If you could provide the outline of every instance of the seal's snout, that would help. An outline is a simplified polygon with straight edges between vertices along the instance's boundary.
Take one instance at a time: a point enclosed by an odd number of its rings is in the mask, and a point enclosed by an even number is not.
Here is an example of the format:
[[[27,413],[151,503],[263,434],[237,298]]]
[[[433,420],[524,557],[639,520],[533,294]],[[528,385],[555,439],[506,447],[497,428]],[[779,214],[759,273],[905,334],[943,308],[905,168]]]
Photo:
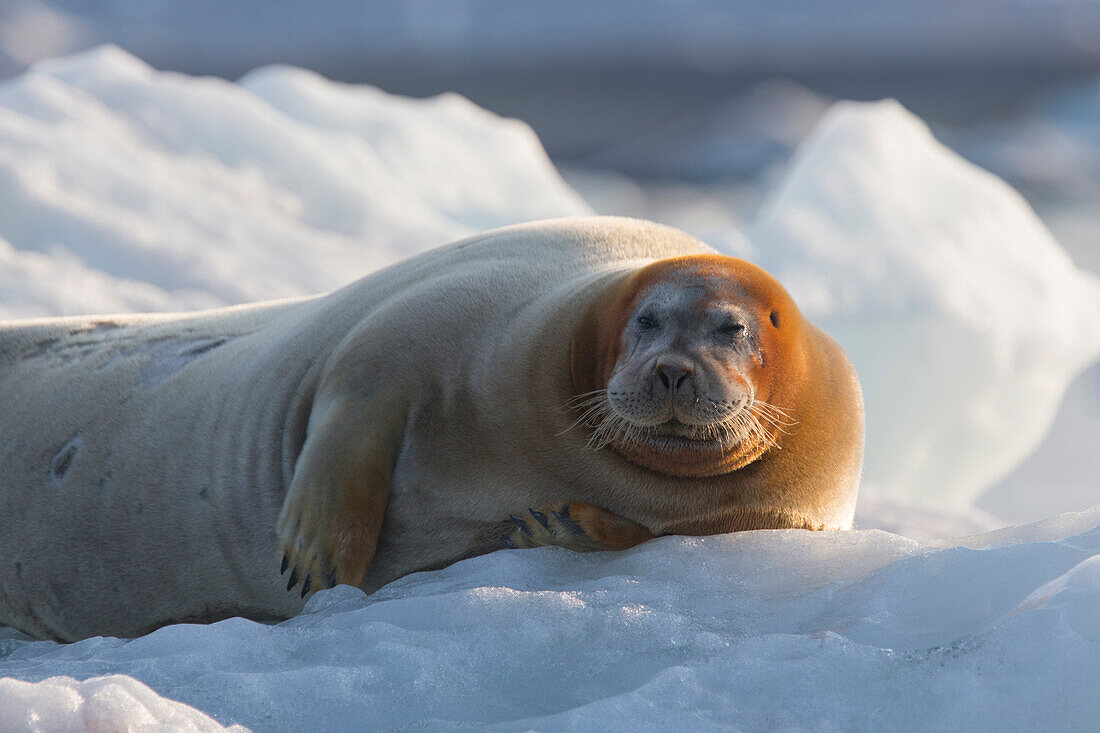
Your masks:
[[[672,359],[666,358],[658,361],[655,367],[655,372],[658,382],[670,396],[682,391],[693,373],[693,368],[690,362],[680,359]]]

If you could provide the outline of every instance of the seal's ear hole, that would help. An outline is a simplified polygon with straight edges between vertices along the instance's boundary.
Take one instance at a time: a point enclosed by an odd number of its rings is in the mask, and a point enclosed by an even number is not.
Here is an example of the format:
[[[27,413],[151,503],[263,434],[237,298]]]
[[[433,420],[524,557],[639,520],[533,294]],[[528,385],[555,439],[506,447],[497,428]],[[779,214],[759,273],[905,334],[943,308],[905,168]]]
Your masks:
[[[774,310],[770,312],[770,320],[772,324],[775,328],[779,328],[779,315],[777,311]]]

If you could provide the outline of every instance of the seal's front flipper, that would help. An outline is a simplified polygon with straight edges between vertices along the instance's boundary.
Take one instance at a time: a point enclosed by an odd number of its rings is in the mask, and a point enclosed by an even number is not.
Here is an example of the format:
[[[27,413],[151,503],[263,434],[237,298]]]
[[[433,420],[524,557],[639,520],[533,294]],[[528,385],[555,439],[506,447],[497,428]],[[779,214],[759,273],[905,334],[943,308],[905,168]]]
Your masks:
[[[523,515],[511,515],[513,529],[502,536],[502,546],[524,548],[544,546],[559,546],[576,551],[620,550],[629,548],[654,537],[646,528],[624,517],[584,502],[577,501],[550,504],[538,509],[530,509]]]
[[[388,496],[394,450],[386,447],[391,441],[366,419],[370,409],[358,400],[329,399],[316,402],[312,412],[306,440],[296,466],[293,479],[284,502],[277,529],[281,555],[280,570],[287,575],[287,590],[291,592],[300,582],[302,598],[312,591],[344,584],[361,586],[375,552]]]

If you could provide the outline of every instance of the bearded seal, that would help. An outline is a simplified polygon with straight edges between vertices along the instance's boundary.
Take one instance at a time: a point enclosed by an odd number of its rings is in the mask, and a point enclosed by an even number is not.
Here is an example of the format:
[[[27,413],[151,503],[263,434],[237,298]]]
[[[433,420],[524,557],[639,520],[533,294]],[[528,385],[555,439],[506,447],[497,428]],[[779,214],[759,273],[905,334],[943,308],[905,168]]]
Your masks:
[[[558,545],[580,550],[625,548],[662,533],[708,534],[760,528],[843,529],[851,524],[862,462],[862,404],[856,375],[839,345],[803,318],[787,293],[763,269],[716,253],[682,232],[636,220],[598,217],[544,222],[496,230],[407,260],[324,296],[186,314],[44,319],[0,324],[0,586],[0,622],[45,639],[72,640],[94,635],[135,636],[176,621],[212,621],[236,615],[262,620],[286,619],[301,610],[307,593],[342,582],[373,590],[398,577],[500,548]]]

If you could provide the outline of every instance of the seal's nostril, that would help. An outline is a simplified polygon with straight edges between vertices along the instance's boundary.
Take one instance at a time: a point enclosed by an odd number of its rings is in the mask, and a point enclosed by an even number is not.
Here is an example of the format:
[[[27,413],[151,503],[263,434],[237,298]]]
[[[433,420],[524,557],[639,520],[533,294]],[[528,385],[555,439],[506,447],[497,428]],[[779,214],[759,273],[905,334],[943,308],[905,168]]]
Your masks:
[[[658,377],[666,390],[673,392],[683,387],[688,377],[692,372],[691,368],[687,366],[672,366],[662,363],[658,363],[655,370]]]

